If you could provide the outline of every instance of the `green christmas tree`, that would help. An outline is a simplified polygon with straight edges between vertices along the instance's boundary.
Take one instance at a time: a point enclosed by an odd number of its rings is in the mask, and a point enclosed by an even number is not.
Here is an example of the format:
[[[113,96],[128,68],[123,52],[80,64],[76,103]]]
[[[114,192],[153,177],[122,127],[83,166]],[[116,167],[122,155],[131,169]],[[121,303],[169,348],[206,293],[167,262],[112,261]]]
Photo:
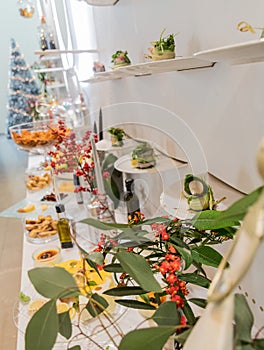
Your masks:
[[[9,127],[18,124],[20,124],[31,121],[37,116],[36,106],[36,102],[40,94],[40,90],[35,78],[32,74],[29,65],[27,65],[24,59],[24,55],[20,51],[19,47],[13,38],[11,39],[10,56],[9,78],[8,91],[9,91],[8,100],[7,111],[8,109],[6,127],[7,125],[7,135],[10,139]]]

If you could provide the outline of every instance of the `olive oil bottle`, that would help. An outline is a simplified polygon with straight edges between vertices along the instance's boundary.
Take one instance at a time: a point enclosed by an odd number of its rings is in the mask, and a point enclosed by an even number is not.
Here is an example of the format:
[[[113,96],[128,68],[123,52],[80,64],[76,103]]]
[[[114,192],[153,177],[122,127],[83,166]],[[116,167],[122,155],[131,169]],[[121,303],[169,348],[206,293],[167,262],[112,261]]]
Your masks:
[[[57,204],[55,207],[58,217],[57,229],[61,245],[61,248],[72,248],[73,246],[71,235],[71,225],[70,220],[66,217],[64,204]]]

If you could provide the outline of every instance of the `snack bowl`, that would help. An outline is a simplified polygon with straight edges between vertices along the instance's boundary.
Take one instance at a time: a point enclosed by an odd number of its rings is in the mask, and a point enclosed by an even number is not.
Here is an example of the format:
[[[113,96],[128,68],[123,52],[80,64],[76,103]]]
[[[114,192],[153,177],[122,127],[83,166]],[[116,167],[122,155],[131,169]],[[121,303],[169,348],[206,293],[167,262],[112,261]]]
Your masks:
[[[30,219],[25,218],[24,221],[24,230],[26,237],[27,241],[31,243],[41,244],[50,242],[50,241],[58,239],[57,224],[57,220],[53,219],[51,215],[40,215],[36,218],[28,218]]]
[[[10,134],[13,140],[19,147],[21,149],[28,152],[37,153],[45,153],[47,149],[51,148],[53,144],[61,142],[61,137],[58,136],[58,133],[61,132],[61,126],[63,125],[66,134],[71,132],[71,122],[69,122],[64,118],[49,118],[30,122],[14,125],[9,128]]]
[[[57,246],[49,245],[37,249],[33,252],[32,257],[34,264],[35,267],[40,267],[53,266],[61,261],[61,249]]]
[[[41,168],[28,168],[25,175],[25,180],[27,191],[31,193],[35,193],[44,190],[45,192],[50,189],[51,191],[52,187],[52,175],[50,170],[46,170]]]

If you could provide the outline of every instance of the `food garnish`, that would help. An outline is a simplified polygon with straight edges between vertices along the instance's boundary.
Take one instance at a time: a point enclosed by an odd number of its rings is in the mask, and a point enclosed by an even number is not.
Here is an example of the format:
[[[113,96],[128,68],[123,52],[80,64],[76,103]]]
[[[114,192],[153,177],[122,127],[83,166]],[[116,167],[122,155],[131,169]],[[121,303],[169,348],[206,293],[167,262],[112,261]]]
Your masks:
[[[37,191],[42,189],[50,185],[51,183],[51,175],[47,172],[42,175],[30,174],[28,176],[26,182],[26,186],[28,190],[33,191]]]
[[[262,27],[254,27],[245,21],[240,21],[237,25],[237,29],[242,32],[249,32],[253,34],[256,34],[256,30],[260,30],[261,32],[261,34],[260,38],[264,38],[264,28]]]
[[[119,50],[117,51],[112,56],[112,61],[110,62],[114,63],[113,69],[115,69],[119,67],[126,66],[131,64],[131,62],[128,56],[128,52],[127,51],[123,51]]]
[[[132,153],[131,160],[131,165],[134,167],[142,169],[149,168],[155,166],[156,163],[154,151],[152,147],[146,142],[144,142],[135,148]]]
[[[21,291],[20,290],[19,297],[19,301],[25,304],[30,302],[31,298],[25,294]]]
[[[159,40],[151,42],[152,46],[154,47],[148,49],[149,53],[148,55],[145,55],[145,57],[150,59],[153,61],[169,59],[171,59],[175,58],[175,39],[174,41],[175,34],[170,34],[165,37],[163,37],[163,35],[166,29],[165,29],[161,32]]]
[[[196,176],[192,174],[186,174],[184,182],[184,195],[187,200],[190,209],[195,211],[210,210],[214,210],[216,207],[216,205],[226,198],[224,196],[222,199],[215,201],[213,191],[210,185],[207,184],[205,180],[200,177]]]
[[[25,206],[17,209],[17,212],[21,213],[25,213],[30,212],[35,210],[35,205],[33,204],[29,204]]]

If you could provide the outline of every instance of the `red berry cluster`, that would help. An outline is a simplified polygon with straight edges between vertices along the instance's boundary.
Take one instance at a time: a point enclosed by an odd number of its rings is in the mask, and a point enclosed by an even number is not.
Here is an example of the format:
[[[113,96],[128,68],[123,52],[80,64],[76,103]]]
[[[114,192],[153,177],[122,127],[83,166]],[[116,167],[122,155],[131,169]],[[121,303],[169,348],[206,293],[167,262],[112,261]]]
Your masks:
[[[167,285],[166,292],[170,296],[171,300],[175,302],[178,308],[183,308],[184,304],[183,296],[187,295],[189,293],[185,282],[178,277],[178,272],[182,269],[181,262],[181,257],[178,252],[173,245],[169,243],[170,236],[166,228],[166,224],[158,224],[156,223],[151,226],[156,232],[156,236],[161,238],[161,240],[165,242],[164,247],[166,250],[165,257],[153,266],[161,273]]]
[[[132,217],[132,215],[128,215],[128,221],[129,225],[136,225],[144,221],[145,217],[143,213],[139,211],[136,211]]]
[[[100,234],[100,239],[98,243],[96,249],[95,247],[94,252],[101,252],[110,248],[116,247],[118,243],[116,240],[109,238],[107,240],[107,236],[103,233]]]

